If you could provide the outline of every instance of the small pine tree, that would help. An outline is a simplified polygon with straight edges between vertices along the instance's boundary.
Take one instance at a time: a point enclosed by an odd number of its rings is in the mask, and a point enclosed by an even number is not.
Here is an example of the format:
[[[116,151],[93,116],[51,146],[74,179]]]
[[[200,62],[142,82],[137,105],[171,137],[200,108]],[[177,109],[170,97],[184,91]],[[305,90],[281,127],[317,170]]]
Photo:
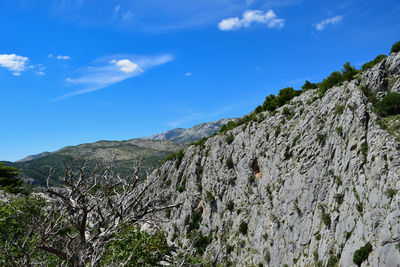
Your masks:
[[[1,164],[0,162],[0,189],[1,189],[7,192],[15,194],[18,193],[22,192],[22,188],[23,182],[21,179],[17,178],[18,172],[16,168],[8,166],[3,166],[2,162]]]

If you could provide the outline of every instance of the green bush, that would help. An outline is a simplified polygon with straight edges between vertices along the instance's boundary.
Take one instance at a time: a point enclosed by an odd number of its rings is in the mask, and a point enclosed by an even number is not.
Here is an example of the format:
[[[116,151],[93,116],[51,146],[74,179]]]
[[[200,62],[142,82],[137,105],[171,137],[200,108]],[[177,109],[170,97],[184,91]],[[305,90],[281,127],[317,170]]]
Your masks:
[[[254,175],[250,175],[248,178],[248,182],[250,185],[254,183],[255,181],[255,176]]]
[[[318,87],[319,86],[315,83],[312,83],[307,80],[306,80],[303,86],[301,87],[303,91],[306,91],[312,89],[317,89]]]
[[[394,43],[391,49],[390,53],[395,53],[400,52],[400,41],[396,41],[398,42]]]
[[[338,105],[335,107],[334,114],[337,115],[341,115],[343,112],[345,108],[345,105]]]
[[[233,162],[232,157],[229,157],[226,161],[226,165],[228,168],[229,169],[233,169],[234,167],[234,166]]]
[[[208,236],[204,236],[200,233],[199,237],[197,239],[194,244],[194,246],[196,249],[198,254],[203,255],[208,245],[212,242],[212,238],[211,234]]]
[[[120,238],[116,239],[109,244],[101,265],[108,266],[114,265],[117,262],[123,263],[124,261],[127,266],[161,266],[160,262],[165,259],[165,256],[170,255],[170,248],[167,243],[167,241],[163,233],[160,231],[153,235],[148,234],[145,232],[139,231],[134,225],[127,225],[129,226],[124,226],[120,233]],[[136,253],[132,253],[133,250]]]
[[[368,87],[364,86],[360,86],[361,91],[362,91],[367,98],[367,101],[375,105],[378,101],[378,100],[375,93]]]
[[[202,213],[196,210],[194,210],[191,215],[191,219],[189,223],[188,232],[192,232],[190,231],[195,230],[199,229],[201,221],[202,221]]]
[[[318,133],[317,136],[317,137],[319,144],[323,146],[325,144],[326,138],[326,134],[322,134]]]
[[[235,138],[234,137],[231,133],[230,135],[228,135],[225,139],[225,140],[228,144],[229,145],[233,142]]]
[[[228,244],[226,247],[226,253],[229,254],[232,252],[233,252],[234,248],[234,246]]]
[[[241,222],[241,224],[239,226],[239,230],[241,234],[246,235],[247,235],[248,231],[248,226],[247,222]]]
[[[375,106],[377,111],[379,115],[383,116],[387,116],[400,114],[400,94],[395,92],[391,92],[386,95],[381,101],[377,102]]]
[[[5,166],[4,167],[2,163],[0,163],[0,189],[13,194],[21,193],[23,191],[22,186],[23,186],[23,182],[21,179],[17,178],[18,173],[17,169],[13,167]]]
[[[350,62],[346,62],[343,66],[342,71],[342,76],[344,80],[349,81],[353,80],[354,76],[358,73],[357,69],[353,66],[351,66]]]
[[[391,199],[397,194],[398,190],[391,188],[390,188],[386,190],[385,195],[389,198]]]
[[[329,214],[323,211],[322,214],[322,220],[325,225],[329,227],[331,224],[331,219]]]
[[[369,255],[372,251],[372,246],[369,241],[366,245],[355,251],[353,258],[353,262],[358,266],[362,266],[361,265],[365,260],[367,260]]]
[[[231,199],[227,204],[227,208],[231,213],[233,211],[234,207],[234,203]]]
[[[377,64],[381,62],[383,59],[387,58],[387,56],[382,54],[380,55],[379,55],[373,60],[364,64],[361,69],[363,71],[365,71],[373,67]]]
[[[332,73],[320,83],[319,90],[319,97],[322,98],[327,90],[331,88],[344,82],[344,79],[340,71],[335,71]]]

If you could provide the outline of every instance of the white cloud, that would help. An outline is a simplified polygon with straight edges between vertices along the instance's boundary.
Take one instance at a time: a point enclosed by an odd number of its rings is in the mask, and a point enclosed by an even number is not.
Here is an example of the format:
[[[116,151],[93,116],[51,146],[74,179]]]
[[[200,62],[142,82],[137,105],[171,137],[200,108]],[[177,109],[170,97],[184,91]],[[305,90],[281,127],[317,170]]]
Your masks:
[[[328,18],[314,25],[318,31],[320,31],[324,30],[327,25],[332,24],[332,25],[337,24],[341,22],[343,18],[343,16],[339,15],[337,16],[333,16],[335,17]]]
[[[187,77],[192,76],[194,74],[192,72],[188,72],[184,75]]]
[[[57,59],[62,60],[67,60],[72,59],[70,58],[72,57],[63,55],[59,55],[58,54]]]
[[[134,63],[128,59],[123,59],[119,60],[112,60],[109,62],[116,65],[121,68],[119,70],[125,73],[131,73],[135,71],[139,71],[140,70],[138,65],[135,63]]]
[[[265,24],[269,28],[276,28],[278,29],[284,27],[284,19],[278,18],[272,9],[265,12],[261,10],[248,10],[243,13],[242,18],[234,17],[222,20],[218,25],[218,28],[223,31],[227,31],[234,30],[244,27],[245,28],[249,27],[251,24],[256,23]]]
[[[20,72],[25,71],[30,66],[27,66],[28,58],[14,54],[1,54],[0,57],[0,66],[6,68],[14,74],[12,75],[19,76]]]
[[[36,74],[40,76],[44,76],[46,74],[42,71],[38,71]]]
[[[77,87],[74,91],[63,95],[53,100],[54,101],[58,101],[70,97],[99,90],[114,84],[139,75],[154,67],[165,64],[173,60],[172,56],[168,54],[163,54],[165,55],[153,56],[116,55],[100,58],[86,66],[75,71],[74,77],[67,77],[66,82],[73,86]]]

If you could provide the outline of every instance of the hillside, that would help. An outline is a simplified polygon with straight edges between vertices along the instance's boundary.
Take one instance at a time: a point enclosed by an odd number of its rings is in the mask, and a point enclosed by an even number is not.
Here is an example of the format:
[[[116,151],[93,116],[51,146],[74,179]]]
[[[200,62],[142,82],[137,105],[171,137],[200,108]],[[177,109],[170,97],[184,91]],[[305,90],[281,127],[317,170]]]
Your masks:
[[[398,266],[400,262],[400,197],[397,193],[400,188],[399,115],[378,116],[379,104],[389,92],[400,92],[400,53],[393,53],[389,57],[373,64],[353,77],[330,88],[323,88],[325,80],[314,89],[307,90],[280,107],[268,108],[275,98],[272,97],[240,123],[234,124],[204,142],[189,146],[181,157],[167,162],[152,174],[165,182],[160,186],[170,194],[172,199],[184,203],[180,208],[167,212],[165,216],[172,221],[162,225],[170,241],[176,246],[193,248],[193,254],[209,262],[223,262],[239,266],[355,266],[354,261],[361,266]]]
[[[168,140],[183,144],[188,144],[198,140],[205,137],[208,137],[219,131],[220,128],[227,123],[233,119],[222,119],[217,121],[204,123],[199,124],[187,129],[183,128],[178,128],[158,134],[156,134],[150,137],[146,137],[143,139],[156,140]]]
[[[33,184],[43,186],[49,173],[49,167],[54,167],[56,170],[55,177],[63,176],[64,162],[73,162],[79,164],[83,164],[86,160],[93,164],[99,160],[110,160],[115,155],[117,155],[118,172],[125,174],[129,173],[130,168],[135,160],[142,159],[146,170],[151,171],[155,169],[163,160],[167,155],[184,147],[184,145],[202,138],[210,136],[218,131],[225,124],[232,119],[222,119],[218,121],[199,124],[187,129],[179,128],[149,137],[133,139],[126,141],[98,141],[98,142],[65,147],[55,152],[45,152],[35,155],[31,155],[15,162],[3,162],[7,165],[19,168],[21,177],[27,182]]]
[[[64,162],[68,163],[81,164],[87,161],[91,164],[101,161],[109,161],[116,155],[117,171],[124,175],[128,173],[135,160],[142,159],[144,170],[150,172],[169,154],[183,148],[183,145],[166,140],[162,141],[158,141],[138,139],[123,141],[100,141],[93,143],[83,144],[76,146],[71,146],[63,148],[57,151],[38,158],[26,161],[13,162],[6,162],[6,165],[14,166],[20,170],[22,178],[27,182],[43,186],[46,182],[50,167],[54,167],[56,171],[54,177],[62,176],[64,172]]]

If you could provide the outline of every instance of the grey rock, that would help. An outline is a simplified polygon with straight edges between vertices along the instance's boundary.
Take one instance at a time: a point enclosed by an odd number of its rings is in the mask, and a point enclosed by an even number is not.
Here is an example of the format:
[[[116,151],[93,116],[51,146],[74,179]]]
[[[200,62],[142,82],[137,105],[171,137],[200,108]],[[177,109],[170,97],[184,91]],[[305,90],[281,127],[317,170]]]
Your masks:
[[[377,116],[359,87],[366,86],[375,92],[399,91],[400,53],[392,55],[371,69],[361,74],[360,78],[328,90],[322,99],[315,98],[317,90],[310,90],[295,98],[286,106],[297,114],[290,120],[281,114],[283,107],[274,114],[264,112],[265,119],[254,121],[245,126],[240,126],[228,132],[234,136],[234,140],[230,145],[225,141],[226,135],[218,135],[208,139],[204,147],[189,145],[179,166],[170,160],[151,174],[172,181],[171,185],[163,184],[159,185],[177,201],[183,202],[182,206],[171,213],[170,221],[162,225],[171,243],[189,245],[188,233],[191,217],[195,210],[202,212],[202,222],[198,230],[205,236],[212,232],[213,240],[202,257],[222,262],[228,259],[236,266],[250,266],[266,263],[266,255],[270,255],[268,266],[315,266],[315,254],[325,267],[332,254],[338,256],[340,266],[354,266],[353,253],[369,241],[374,249],[362,266],[400,266],[400,253],[397,246],[400,233],[400,194],[390,198],[385,194],[388,188],[400,190],[400,160],[399,143],[396,138],[380,127]],[[239,232],[239,225],[243,222],[248,222],[248,232],[245,236]],[[334,113],[337,105],[344,105],[343,114]],[[176,191],[184,179],[186,183],[185,190]],[[226,248],[228,244],[235,247],[231,253],[227,255]],[[230,170],[226,163],[231,157],[234,167]],[[234,202],[234,210],[228,211],[228,202]],[[281,132],[275,136],[275,129],[280,124]],[[172,236],[179,236],[172,241]]]

